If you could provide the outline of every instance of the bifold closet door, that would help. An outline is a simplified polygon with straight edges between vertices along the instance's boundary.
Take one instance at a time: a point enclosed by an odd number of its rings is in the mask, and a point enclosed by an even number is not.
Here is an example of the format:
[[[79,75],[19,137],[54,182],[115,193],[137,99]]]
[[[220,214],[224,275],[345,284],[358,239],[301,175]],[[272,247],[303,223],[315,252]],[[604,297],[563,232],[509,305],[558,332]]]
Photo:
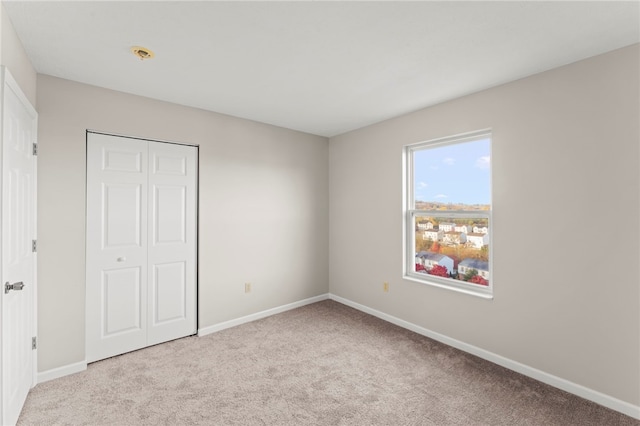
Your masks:
[[[149,143],[149,178],[148,207],[149,215],[148,274],[148,294],[149,300],[147,345],[155,344],[196,333],[196,174],[196,148],[166,143]]]
[[[87,324],[87,361],[90,362],[192,334],[196,332],[196,211],[197,153],[194,147],[162,143],[94,133],[87,133],[87,256],[86,260]]]

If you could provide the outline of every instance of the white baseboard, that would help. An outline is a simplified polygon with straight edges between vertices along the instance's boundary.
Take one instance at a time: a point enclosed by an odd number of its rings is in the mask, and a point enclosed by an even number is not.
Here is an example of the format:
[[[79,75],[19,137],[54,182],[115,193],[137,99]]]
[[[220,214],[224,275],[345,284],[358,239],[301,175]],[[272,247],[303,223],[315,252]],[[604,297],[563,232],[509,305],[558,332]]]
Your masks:
[[[640,407],[572,382],[474,346],[371,308],[333,294],[329,293],[263,311],[203,328],[198,330],[198,336],[202,336],[294,309],[310,304],[329,299],[333,300],[384,320],[391,323],[474,355],[519,373],[601,405],[640,420]],[[87,362],[83,361],[38,373],[37,382],[41,383],[87,370]]]
[[[202,328],[198,329],[198,336],[204,336],[210,334],[229,328],[257,320],[280,313],[301,307],[310,304],[329,299],[329,294],[324,294],[285,305],[284,305],[249,315]]]
[[[66,376],[84,371],[87,369],[87,361],[82,361],[77,363],[67,365],[38,373],[37,378],[37,382],[38,384]]]
[[[300,307],[310,304],[329,299],[329,293],[321,295],[284,305],[236,319],[217,324],[207,327],[198,330],[198,336],[202,336],[263,318]],[[84,361],[68,365],[37,373],[37,383],[41,383],[84,371],[87,369],[87,362]]]
[[[379,311],[333,294],[329,294],[330,299],[379,318],[396,325],[479,357],[547,384],[637,419],[640,419],[640,407],[553,375],[466,343],[452,338]]]

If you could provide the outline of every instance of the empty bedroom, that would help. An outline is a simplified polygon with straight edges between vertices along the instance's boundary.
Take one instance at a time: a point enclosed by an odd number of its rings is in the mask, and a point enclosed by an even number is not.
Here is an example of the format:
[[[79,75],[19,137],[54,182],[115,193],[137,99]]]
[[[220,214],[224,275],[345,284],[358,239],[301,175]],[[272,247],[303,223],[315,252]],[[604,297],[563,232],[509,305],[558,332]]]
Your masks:
[[[640,1],[43,1],[0,1],[1,152],[0,185],[0,298],[0,419],[9,425],[640,425]]]

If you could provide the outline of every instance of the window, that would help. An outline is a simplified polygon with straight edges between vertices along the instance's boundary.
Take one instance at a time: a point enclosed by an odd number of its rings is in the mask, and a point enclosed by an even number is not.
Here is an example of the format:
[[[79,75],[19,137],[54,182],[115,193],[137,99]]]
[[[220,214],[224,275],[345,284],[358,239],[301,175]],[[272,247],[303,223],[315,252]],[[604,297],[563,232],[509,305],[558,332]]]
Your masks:
[[[405,146],[405,242],[405,278],[488,298],[492,298],[491,243],[491,132],[484,131],[434,140]]]

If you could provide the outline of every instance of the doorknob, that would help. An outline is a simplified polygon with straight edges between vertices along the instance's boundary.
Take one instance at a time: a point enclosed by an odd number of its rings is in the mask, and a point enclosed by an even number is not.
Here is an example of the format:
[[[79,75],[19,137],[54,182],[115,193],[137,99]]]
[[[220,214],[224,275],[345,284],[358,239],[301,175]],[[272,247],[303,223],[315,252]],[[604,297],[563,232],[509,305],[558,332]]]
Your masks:
[[[10,290],[14,290],[19,291],[17,290],[22,290],[24,287],[25,286],[23,282],[18,282],[11,284],[8,282],[6,282],[5,285],[5,295],[7,292],[8,294]]]

